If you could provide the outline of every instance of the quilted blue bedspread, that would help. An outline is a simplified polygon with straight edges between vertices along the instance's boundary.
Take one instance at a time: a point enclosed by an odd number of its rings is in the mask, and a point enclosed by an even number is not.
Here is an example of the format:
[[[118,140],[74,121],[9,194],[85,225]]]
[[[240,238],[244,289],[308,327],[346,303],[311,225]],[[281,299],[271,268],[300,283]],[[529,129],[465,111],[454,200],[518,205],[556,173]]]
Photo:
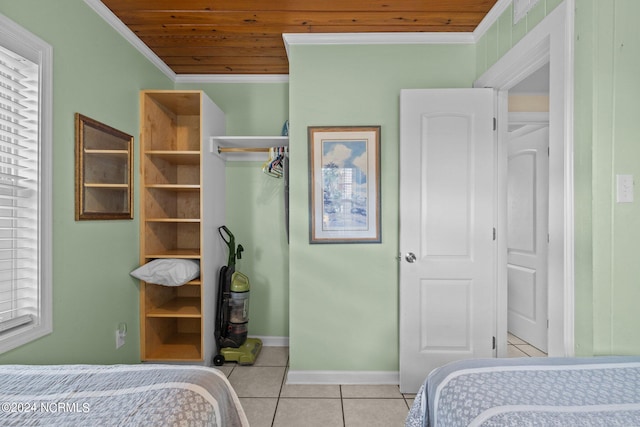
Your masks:
[[[0,365],[0,426],[137,426],[248,427],[248,421],[237,396],[223,373],[216,369],[198,366],[145,364],[145,365],[61,365],[44,366]]]
[[[607,426],[640,426],[640,357],[596,357],[592,358],[541,358],[468,360],[455,362],[434,370],[428,377],[418,393],[406,421],[406,427],[507,426]]]

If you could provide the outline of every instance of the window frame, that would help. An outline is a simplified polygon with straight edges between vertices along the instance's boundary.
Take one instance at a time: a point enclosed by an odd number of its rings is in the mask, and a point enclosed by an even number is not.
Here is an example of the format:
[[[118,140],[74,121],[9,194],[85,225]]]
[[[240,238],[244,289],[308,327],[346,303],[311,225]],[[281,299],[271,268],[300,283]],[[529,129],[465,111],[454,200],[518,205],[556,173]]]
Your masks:
[[[0,45],[38,64],[39,68],[39,109],[38,128],[39,182],[38,201],[39,233],[38,237],[39,261],[38,271],[40,316],[36,324],[17,333],[8,335],[0,338],[0,354],[4,353],[49,334],[53,331],[52,308],[53,303],[52,292],[52,181],[52,149],[53,143],[52,118],[53,104],[52,100],[53,84],[53,51],[52,46],[0,13]]]

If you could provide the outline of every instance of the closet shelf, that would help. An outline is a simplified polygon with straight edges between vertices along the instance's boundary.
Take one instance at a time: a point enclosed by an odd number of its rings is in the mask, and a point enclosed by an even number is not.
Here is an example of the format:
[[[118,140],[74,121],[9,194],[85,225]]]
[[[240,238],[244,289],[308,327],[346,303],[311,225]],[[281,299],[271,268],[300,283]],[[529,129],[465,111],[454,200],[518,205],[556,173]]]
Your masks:
[[[163,342],[158,344],[146,353],[146,361],[179,362],[200,362],[203,360],[201,346],[201,333],[176,333],[172,335],[164,337]]]
[[[200,191],[200,184],[148,184],[144,186],[147,188],[180,192],[181,191]]]
[[[100,149],[86,149],[85,147],[84,152],[86,154],[108,155],[126,156],[130,155],[128,150],[122,150]]]
[[[289,145],[289,136],[212,136],[210,139],[210,152],[222,158],[227,161],[265,161],[268,157],[268,151],[270,147],[281,147]]]
[[[156,222],[177,223],[199,223],[202,221],[198,218],[148,218],[144,220],[147,222]]]
[[[159,158],[174,164],[193,165],[200,165],[200,151],[178,151],[156,150],[152,151],[145,151],[145,155],[152,157]]]
[[[82,185],[85,187],[83,188],[93,188],[114,189],[121,189],[125,190],[129,188],[129,184],[123,183],[86,183]]]
[[[145,259],[169,258],[192,259],[200,259],[200,249],[196,248],[182,248],[180,249],[167,250],[161,252],[149,253],[145,255]]]
[[[147,313],[147,317],[166,317],[171,318],[182,317],[199,318],[201,317],[200,298],[192,297],[179,297],[171,300],[161,306],[152,309]]]

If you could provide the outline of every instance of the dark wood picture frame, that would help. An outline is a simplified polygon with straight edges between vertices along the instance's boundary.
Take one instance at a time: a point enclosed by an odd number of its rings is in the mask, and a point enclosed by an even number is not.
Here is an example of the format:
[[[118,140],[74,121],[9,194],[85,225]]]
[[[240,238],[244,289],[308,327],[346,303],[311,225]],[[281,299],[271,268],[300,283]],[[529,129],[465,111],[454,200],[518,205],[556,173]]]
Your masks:
[[[133,195],[132,191],[133,177],[133,136],[127,134],[107,125],[76,112],[75,117],[75,179],[76,183],[75,200],[75,220],[108,220],[133,219]]]

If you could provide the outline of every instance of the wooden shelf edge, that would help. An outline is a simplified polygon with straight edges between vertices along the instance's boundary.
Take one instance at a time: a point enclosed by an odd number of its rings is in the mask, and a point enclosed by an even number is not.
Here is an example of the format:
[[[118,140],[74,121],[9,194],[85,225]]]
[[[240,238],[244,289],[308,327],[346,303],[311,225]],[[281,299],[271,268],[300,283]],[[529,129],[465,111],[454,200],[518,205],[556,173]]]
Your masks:
[[[196,259],[200,259],[201,257],[200,251],[195,249],[182,249],[178,250],[167,251],[160,253],[150,253],[143,256],[147,259],[156,258],[175,258]]]
[[[190,150],[144,150],[144,154],[161,156],[165,155],[174,156],[188,156],[190,155],[200,157],[200,151]]]
[[[144,187],[148,189],[150,188],[177,191],[195,191],[200,190],[200,184],[145,184]]]
[[[200,151],[187,151],[189,150],[181,151],[159,150],[149,150],[144,152],[144,155],[150,158],[150,160],[156,158],[164,160],[176,165],[182,165],[199,166],[201,161],[201,156]]]
[[[164,223],[199,223],[202,221],[198,218],[148,218],[144,220],[146,221],[144,222]]]
[[[87,154],[111,155],[129,155],[129,151],[128,150],[104,149],[89,149],[85,148],[84,152]]]
[[[126,190],[130,187],[129,186],[128,184],[112,183],[85,183],[83,184],[85,188],[106,189],[121,189]]]
[[[173,336],[165,342],[152,349],[148,349],[144,354],[143,361],[158,361],[189,362],[196,362],[203,361],[203,355],[201,349],[201,334],[197,333],[181,333]]]
[[[169,301],[161,306],[151,309],[146,314],[147,317],[157,317],[180,318],[202,318],[201,305],[201,297],[179,297]]]
[[[155,362],[153,363],[164,362],[170,363],[172,362],[193,363],[204,362],[203,356],[196,356],[192,358],[185,357],[183,358],[172,358],[156,356],[157,357],[150,356],[140,360],[143,362]]]

